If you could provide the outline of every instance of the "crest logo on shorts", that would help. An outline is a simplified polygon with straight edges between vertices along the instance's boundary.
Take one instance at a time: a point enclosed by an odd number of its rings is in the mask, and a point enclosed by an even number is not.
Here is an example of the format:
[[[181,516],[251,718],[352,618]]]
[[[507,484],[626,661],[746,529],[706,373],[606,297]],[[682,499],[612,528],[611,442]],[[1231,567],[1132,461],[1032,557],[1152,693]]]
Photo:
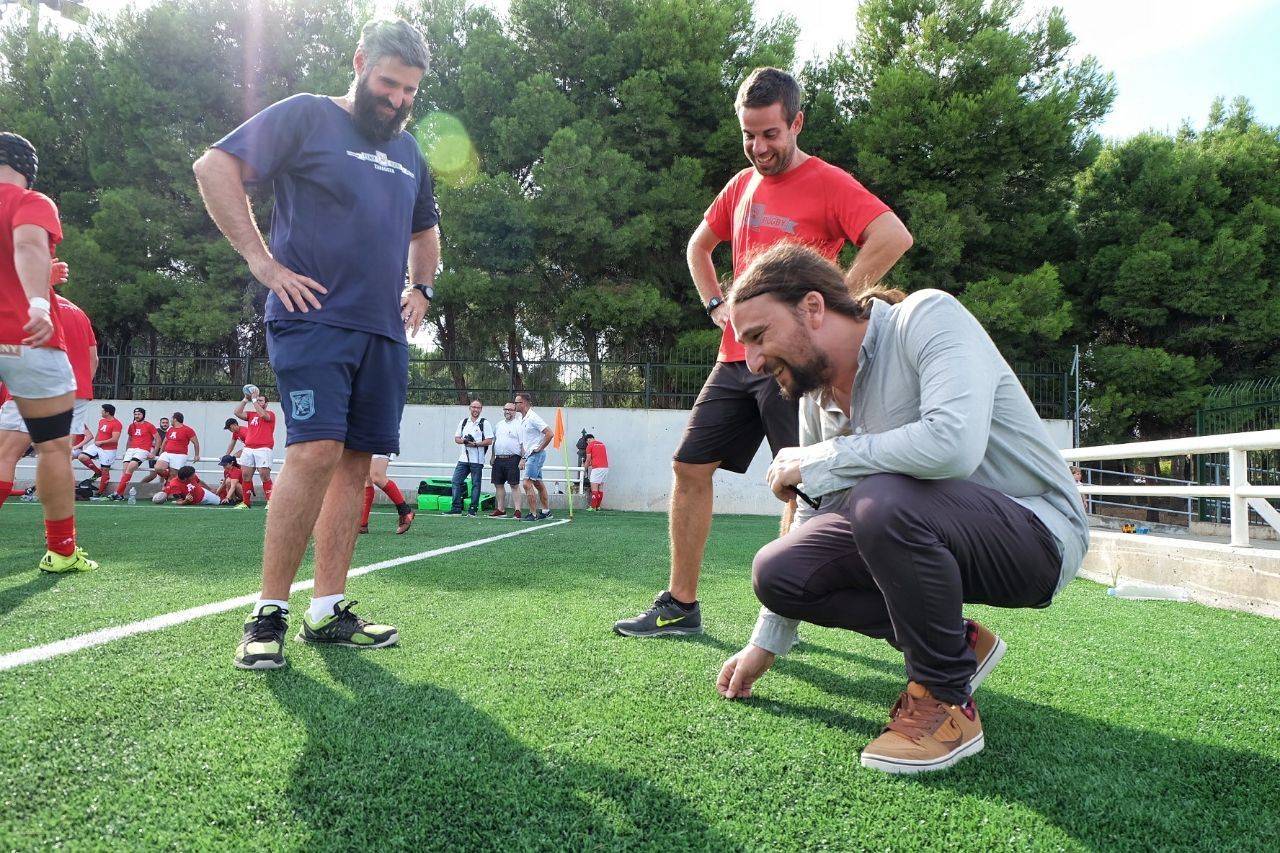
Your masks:
[[[292,419],[297,420],[306,420],[311,418],[315,412],[314,390],[308,390],[289,392],[292,405]]]

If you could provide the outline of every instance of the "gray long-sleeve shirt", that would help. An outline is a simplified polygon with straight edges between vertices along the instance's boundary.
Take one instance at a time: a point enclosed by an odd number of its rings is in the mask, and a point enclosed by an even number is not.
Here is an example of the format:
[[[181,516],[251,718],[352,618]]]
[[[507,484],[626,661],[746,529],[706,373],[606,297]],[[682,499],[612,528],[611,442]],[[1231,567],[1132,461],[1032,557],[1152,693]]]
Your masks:
[[[824,496],[820,512],[843,511],[850,488],[872,473],[898,473],[921,479],[964,479],[998,490],[1034,512],[1056,539],[1063,559],[1056,593],[1074,577],[1088,548],[1089,532],[1079,495],[1067,465],[1015,375],[977,320],[951,294],[923,289],[894,306],[877,299],[873,304],[853,386],[849,417],[818,391],[800,400],[801,489],[811,497]],[[799,623],[762,609],[751,643],[781,655],[790,649]],[[796,524],[817,513],[807,507],[798,509]]]

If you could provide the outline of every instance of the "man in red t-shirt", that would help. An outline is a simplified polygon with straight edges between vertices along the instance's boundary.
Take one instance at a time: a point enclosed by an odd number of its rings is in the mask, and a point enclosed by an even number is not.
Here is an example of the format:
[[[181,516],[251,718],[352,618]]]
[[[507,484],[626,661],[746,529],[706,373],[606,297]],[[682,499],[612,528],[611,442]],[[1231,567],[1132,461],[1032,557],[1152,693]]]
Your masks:
[[[734,176],[709,207],[689,242],[686,259],[698,294],[713,321],[724,331],[718,360],[699,395],[673,459],[674,478],[669,513],[671,564],[668,588],[646,612],[614,623],[615,631],[626,636],[682,635],[702,633],[696,586],[713,513],[713,475],[718,468],[744,474],[765,437],[772,453],[798,443],[798,402],[782,398],[773,376],[751,374],[731,325],[711,253],[719,243],[731,241],[734,276],[740,275],[757,253],[780,241],[805,243],[833,260],[847,240],[860,248],[845,280],[853,292],[876,284],[912,244],[912,237],[895,213],[846,172],[800,150],[796,142],[804,123],[799,85],[789,74],[774,68],[756,68],[741,85],[735,105],[742,133],[744,152],[752,167]],[[784,515],[783,530],[789,528],[794,501]]]
[[[125,489],[136,469],[151,458],[159,432],[156,426],[147,421],[145,409],[138,407],[133,410],[133,421],[127,429],[128,443],[123,456],[124,469],[115,491],[109,498],[113,501],[125,501]]]
[[[600,510],[603,499],[604,491],[603,487],[608,478],[609,466],[606,447],[603,443],[595,438],[593,434],[587,433],[584,437],[587,443],[585,449],[586,456],[585,469],[591,489],[591,494],[588,511]]]
[[[253,473],[255,469],[262,480],[265,500],[270,500],[273,486],[271,475],[272,453],[274,446],[274,430],[277,416],[268,409],[268,398],[260,392],[255,396],[246,395],[233,412],[236,417],[247,422],[241,431],[245,447],[240,456],[240,462],[245,475],[245,488],[252,488]]]
[[[189,461],[200,462],[200,444],[195,431],[184,423],[184,415],[180,412],[173,412],[171,425],[163,437],[162,451],[157,458],[155,468],[141,482],[146,483],[157,477],[168,478],[172,473],[188,465],[189,458],[188,452],[194,445],[194,457]]]
[[[0,132],[0,382],[6,383],[38,455],[36,485],[44,513],[47,549],[38,566],[44,571],[58,573],[98,568],[75,543],[74,496],[69,437],[76,384],[60,328],[60,312],[50,284],[53,271],[54,249],[63,236],[56,207],[49,198],[33,190],[39,163],[33,146],[20,135]],[[0,484],[0,492],[7,497],[12,487],[12,478]]]
[[[98,489],[99,495],[105,495],[109,479],[109,471],[116,458],[119,439],[123,432],[123,425],[115,416],[116,408],[112,403],[102,404],[99,421],[93,439],[80,449],[78,460],[93,472],[92,476],[82,481],[81,485],[92,486],[95,477],[100,478]]]

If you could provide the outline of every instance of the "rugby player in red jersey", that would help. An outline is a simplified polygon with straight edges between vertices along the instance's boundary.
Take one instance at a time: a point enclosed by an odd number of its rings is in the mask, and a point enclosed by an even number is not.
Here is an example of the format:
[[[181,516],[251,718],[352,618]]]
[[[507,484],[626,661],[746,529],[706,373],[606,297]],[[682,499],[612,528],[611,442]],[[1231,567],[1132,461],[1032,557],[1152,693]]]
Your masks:
[[[124,469],[115,491],[109,498],[113,501],[125,501],[125,490],[134,472],[151,458],[159,431],[156,426],[147,421],[145,409],[138,407],[133,410],[133,421],[127,429],[128,443],[123,455]]]
[[[53,271],[54,248],[63,237],[57,209],[49,198],[31,189],[36,180],[38,161],[34,147],[20,135],[0,132],[0,377],[12,395],[26,431],[37,450],[37,483],[45,520],[47,550],[38,567],[43,571],[58,573],[89,570],[99,567],[76,545],[69,437],[76,385],[61,329],[60,310],[50,284]],[[0,484],[5,495],[12,489],[12,479]]]

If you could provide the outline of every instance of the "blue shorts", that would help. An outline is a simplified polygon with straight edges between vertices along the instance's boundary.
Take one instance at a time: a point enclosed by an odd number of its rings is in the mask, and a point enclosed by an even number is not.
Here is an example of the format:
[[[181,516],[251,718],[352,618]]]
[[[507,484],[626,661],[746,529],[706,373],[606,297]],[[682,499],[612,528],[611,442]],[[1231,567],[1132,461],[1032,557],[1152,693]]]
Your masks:
[[[340,440],[348,450],[373,453],[398,453],[400,423],[407,395],[408,373],[408,342],[393,340],[382,335],[335,327],[313,321],[288,319],[267,322],[267,343],[270,362],[276,376],[286,428],[286,446],[301,442],[321,440]]]
[[[525,469],[524,470],[523,479],[528,480],[541,480],[543,477],[542,471],[546,456],[546,450],[527,456]]]

